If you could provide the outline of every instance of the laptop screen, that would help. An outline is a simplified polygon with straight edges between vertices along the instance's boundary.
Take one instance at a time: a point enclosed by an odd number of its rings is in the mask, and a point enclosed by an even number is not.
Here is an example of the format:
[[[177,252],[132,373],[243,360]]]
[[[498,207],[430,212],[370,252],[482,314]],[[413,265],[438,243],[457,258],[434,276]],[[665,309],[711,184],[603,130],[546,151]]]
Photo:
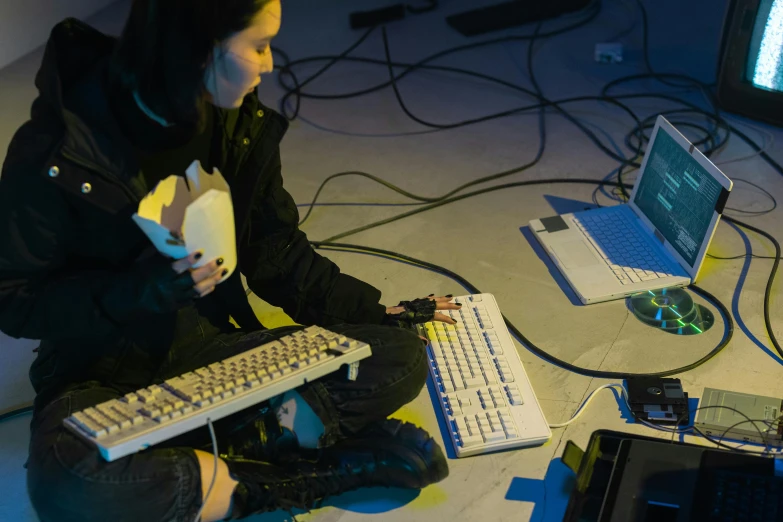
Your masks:
[[[721,184],[716,180],[679,144],[663,129],[659,128],[650,151],[645,170],[640,178],[639,185],[636,191],[634,202],[656,228],[687,262],[690,267],[694,265],[711,222],[714,211],[722,190]]]

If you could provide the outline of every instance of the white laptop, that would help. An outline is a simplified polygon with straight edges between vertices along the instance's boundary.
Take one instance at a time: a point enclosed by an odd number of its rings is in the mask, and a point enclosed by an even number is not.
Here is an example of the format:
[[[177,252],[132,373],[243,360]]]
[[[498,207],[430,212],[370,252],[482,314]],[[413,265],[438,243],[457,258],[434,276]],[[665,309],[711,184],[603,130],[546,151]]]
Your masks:
[[[588,304],[622,298],[641,291],[686,286],[696,280],[708,248],[733,185],[729,179],[662,116],[658,116],[635,184],[628,203],[620,205],[532,220],[528,225],[583,303]]]

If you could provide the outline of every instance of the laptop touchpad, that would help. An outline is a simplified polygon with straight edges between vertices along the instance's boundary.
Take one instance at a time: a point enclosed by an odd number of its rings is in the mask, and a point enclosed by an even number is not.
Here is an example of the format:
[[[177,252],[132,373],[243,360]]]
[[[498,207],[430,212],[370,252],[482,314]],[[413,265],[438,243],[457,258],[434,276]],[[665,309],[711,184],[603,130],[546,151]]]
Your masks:
[[[552,246],[554,253],[566,268],[570,269],[584,267],[601,263],[602,262],[586,244],[580,239],[576,239]]]

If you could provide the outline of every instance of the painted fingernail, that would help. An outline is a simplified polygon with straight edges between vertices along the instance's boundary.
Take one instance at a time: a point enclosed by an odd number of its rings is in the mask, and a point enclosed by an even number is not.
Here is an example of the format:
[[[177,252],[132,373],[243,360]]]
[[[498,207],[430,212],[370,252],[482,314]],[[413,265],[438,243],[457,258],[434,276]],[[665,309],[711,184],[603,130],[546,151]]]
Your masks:
[[[224,262],[224,260],[221,256],[221,258],[218,258],[216,261],[217,266],[221,266]]]
[[[228,274],[228,269],[224,269],[221,274],[223,278],[224,277]]]
[[[428,297],[432,297],[435,295],[433,294],[429,294]]]
[[[454,303],[459,307],[463,306],[462,305],[462,303]]]
[[[448,294],[444,297],[452,298],[453,296],[452,294]]]
[[[202,252],[198,251],[200,252],[196,252],[194,256],[194,259],[197,260],[201,259],[203,256]]]

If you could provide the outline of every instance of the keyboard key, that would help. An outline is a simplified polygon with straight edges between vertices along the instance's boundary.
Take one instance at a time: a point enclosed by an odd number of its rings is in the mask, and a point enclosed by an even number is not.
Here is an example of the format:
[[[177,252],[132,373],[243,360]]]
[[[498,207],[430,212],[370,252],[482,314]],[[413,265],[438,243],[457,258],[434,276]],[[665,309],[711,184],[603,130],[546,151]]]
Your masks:
[[[94,437],[99,438],[106,436],[108,433],[105,428],[87,416],[82,412],[78,412],[73,414],[70,418],[73,421],[82,429]]]
[[[465,383],[466,387],[470,387],[481,386],[485,385],[486,383],[482,375],[482,377],[475,376],[477,377],[473,377],[467,378],[465,379]]]
[[[505,432],[503,431],[495,431],[493,432],[482,432],[484,442],[489,443],[497,442],[502,441],[506,439]]]
[[[464,416],[460,416],[455,419],[454,423],[458,434],[461,436],[465,436],[469,435],[468,428]]]
[[[461,437],[462,445],[463,447],[467,448],[481,444],[484,440],[481,435],[469,435]]]
[[[160,409],[155,407],[147,406],[147,407],[140,408],[139,413],[148,417],[153,418],[161,415],[162,413]]]

